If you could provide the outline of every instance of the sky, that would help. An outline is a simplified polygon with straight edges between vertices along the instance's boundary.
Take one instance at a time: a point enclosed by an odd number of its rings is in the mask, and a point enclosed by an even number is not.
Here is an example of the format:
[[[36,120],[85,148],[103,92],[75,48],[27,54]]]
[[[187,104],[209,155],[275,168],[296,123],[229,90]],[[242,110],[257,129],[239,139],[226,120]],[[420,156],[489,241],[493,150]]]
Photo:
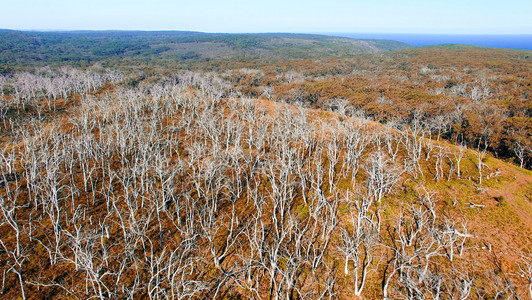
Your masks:
[[[2,0],[0,7],[0,28],[22,30],[181,30],[234,33],[277,32],[323,33],[330,32],[416,33],[455,34],[532,34],[532,0],[375,0],[371,1],[347,0],[271,0],[267,1],[247,0],[144,0]]]

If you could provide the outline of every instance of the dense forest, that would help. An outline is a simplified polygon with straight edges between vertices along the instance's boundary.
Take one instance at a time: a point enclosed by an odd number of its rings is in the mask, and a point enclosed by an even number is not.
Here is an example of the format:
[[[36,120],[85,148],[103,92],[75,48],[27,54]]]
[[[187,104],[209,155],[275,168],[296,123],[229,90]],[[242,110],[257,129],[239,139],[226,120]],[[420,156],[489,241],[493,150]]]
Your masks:
[[[185,32],[80,32],[62,33],[2,31],[0,64],[0,269],[2,298],[187,299],[191,298],[236,299],[526,299],[532,296],[532,108],[532,52],[454,45],[414,48],[392,41],[362,41],[319,36],[278,34],[232,35]],[[150,52],[165,44],[173,50]]]
[[[348,57],[363,53],[396,50],[411,47],[401,42],[382,40],[359,40],[319,35],[297,34],[210,34],[198,32],[163,31],[158,32],[146,31],[90,31],[68,32],[27,32],[0,30],[0,73],[25,67],[46,66],[53,64],[67,64],[73,66],[87,67],[95,63],[100,63],[105,66],[112,66],[128,64],[170,64],[174,62],[182,63],[186,61],[190,64],[205,61],[226,59],[245,60],[279,60],[328,57]]]

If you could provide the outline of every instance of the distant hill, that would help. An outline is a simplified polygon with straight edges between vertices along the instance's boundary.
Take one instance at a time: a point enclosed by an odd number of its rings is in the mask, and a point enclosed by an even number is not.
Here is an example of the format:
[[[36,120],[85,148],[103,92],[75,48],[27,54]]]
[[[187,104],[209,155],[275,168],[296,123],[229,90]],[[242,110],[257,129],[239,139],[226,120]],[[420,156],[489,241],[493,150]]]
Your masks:
[[[205,61],[221,58],[237,58],[243,60],[265,59],[276,60],[334,57],[349,57],[363,53],[372,53],[403,49],[412,47],[408,44],[389,40],[359,40],[319,35],[274,33],[268,34],[213,34],[197,32],[173,31],[80,31],[58,32],[39,32],[0,30],[0,65],[14,67],[66,63],[77,65],[91,64],[95,62],[114,63],[129,59],[145,61],[160,60],[185,61]]]

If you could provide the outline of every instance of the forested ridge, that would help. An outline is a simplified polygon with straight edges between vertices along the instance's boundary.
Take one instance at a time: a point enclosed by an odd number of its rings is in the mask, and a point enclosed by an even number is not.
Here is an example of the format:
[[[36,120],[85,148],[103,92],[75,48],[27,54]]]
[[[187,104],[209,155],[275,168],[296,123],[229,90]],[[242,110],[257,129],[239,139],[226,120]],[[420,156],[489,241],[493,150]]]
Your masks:
[[[363,53],[395,50],[410,47],[406,44],[394,41],[380,40],[358,40],[320,35],[302,34],[220,34],[178,31],[94,31],[42,32],[0,30],[0,57],[1,71],[6,72],[13,68],[66,64],[85,67],[97,63],[113,66],[124,64],[166,64],[170,62],[179,62],[188,61],[193,63],[220,59],[253,60],[279,60],[327,57],[348,57]]]

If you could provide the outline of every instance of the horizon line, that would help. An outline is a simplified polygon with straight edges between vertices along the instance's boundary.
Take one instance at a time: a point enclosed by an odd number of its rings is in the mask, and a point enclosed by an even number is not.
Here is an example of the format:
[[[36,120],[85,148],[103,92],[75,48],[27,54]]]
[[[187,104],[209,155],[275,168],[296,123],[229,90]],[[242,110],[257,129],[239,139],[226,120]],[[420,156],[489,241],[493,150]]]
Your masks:
[[[375,31],[260,31],[238,32],[234,31],[230,32],[203,31],[195,30],[167,29],[23,29],[1,28],[0,29],[3,30],[25,32],[104,32],[189,32],[215,34],[292,34],[316,34],[320,35],[339,34],[381,34],[404,35],[452,35],[457,36],[461,35],[464,36],[468,35],[491,36],[523,36],[532,35],[532,33],[463,33],[465,32],[455,33],[448,32],[444,33],[440,32],[437,33],[433,32],[397,32]]]

